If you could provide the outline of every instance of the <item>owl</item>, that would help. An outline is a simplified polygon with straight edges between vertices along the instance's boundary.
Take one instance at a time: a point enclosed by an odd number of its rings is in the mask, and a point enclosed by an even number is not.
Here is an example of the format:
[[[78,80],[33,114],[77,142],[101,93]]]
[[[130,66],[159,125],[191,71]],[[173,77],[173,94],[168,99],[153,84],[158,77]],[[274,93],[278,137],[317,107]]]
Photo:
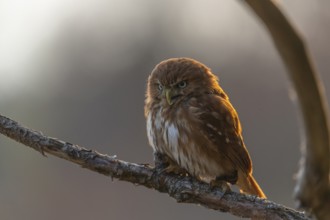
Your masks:
[[[161,62],[155,67],[148,78],[145,105],[145,112],[148,141],[156,154],[163,155],[168,159],[169,163],[164,171],[171,172],[182,170],[204,182],[213,183],[219,181],[237,185],[242,193],[258,196],[262,198],[267,198],[252,175],[252,161],[243,141],[241,125],[237,114],[228,97],[218,83],[218,79],[207,66],[195,60],[188,58],[173,58]]]

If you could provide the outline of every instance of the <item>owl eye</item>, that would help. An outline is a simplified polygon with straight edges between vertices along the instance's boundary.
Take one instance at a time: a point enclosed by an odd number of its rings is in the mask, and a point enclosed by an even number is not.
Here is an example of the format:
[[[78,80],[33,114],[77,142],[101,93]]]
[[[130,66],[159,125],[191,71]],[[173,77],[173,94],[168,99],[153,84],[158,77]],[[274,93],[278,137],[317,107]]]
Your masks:
[[[163,86],[160,84],[158,84],[158,88],[160,92],[161,91],[163,90]]]
[[[182,81],[177,84],[179,88],[185,88],[187,86],[187,82],[186,81]]]

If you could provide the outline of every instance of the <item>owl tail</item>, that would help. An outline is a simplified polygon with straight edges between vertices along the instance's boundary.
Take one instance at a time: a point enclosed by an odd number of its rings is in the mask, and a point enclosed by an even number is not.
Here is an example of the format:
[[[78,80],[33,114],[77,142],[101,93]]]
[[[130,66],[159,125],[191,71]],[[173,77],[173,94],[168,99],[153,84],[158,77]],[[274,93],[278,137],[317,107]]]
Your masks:
[[[252,175],[253,174],[249,174],[247,175],[242,175],[242,177],[238,179],[237,185],[240,187],[241,191],[241,192],[252,195],[255,195],[261,198],[266,198],[266,195],[265,195],[260,187]]]

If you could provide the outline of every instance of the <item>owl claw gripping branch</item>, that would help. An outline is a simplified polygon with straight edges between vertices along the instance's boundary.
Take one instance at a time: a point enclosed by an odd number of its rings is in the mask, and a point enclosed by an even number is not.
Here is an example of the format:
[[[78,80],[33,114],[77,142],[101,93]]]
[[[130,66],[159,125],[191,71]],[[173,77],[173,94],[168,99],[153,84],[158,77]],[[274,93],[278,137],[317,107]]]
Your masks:
[[[149,142],[155,153],[164,155],[169,158],[169,168],[176,167],[203,181],[212,185],[218,181],[224,181],[231,184],[236,184],[243,193],[254,195],[263,198],[267,198],[252,175],[252,162],[243,141],[240,122],[237,114],[226,94],[219,85],[217,78],[208,67],[197,61],[187,58],[174,58],[160,62],[154,69],[148,79],[145,106],[145,114],[147,121],[147,133]]]

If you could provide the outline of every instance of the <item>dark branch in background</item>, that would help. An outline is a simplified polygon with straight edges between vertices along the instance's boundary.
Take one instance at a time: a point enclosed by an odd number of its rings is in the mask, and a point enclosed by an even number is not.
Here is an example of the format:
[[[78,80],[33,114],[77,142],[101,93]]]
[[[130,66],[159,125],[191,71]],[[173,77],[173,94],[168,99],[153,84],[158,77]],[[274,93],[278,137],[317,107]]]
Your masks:
[[[207,184],[199,181],[191,177],[169,174],[163,172],[159,172],[148,165],[135,164],[119,160],[113,157],[80,147],[54,138],[48,137],[39,132],[27,128],[10,119],[0,115],[0,133],[14,140],[32,148],[44,154],[47,153],[61,158],[77,164],[83,167],[110,177],[140,185],[154,189],[160,192],[167,193],[176,200],[181,203],[192,203],[199,204],[211,209],[227,212],[240,217],[249,217],[255,219],[294,220],[310,220],[305,214],[267,200],[261,199],[254,196],[250,196],[232,192],[224,192],[217,188],[212,188]]]
[[[295,198],[299,201],[299,205],[308,211],[312,211],[319,220],[330,220],[330,190],[329,175],[330,157],[329,128],[327,110],[327,106],[323,86],[313,65],[302,39],[292,25],[278,7],[270,0],[244,0],[259,17],[266,26],[285,65],[297,93],[305,127],[306,145],[302,151],[303,153],[297,183],[295,190]]]

